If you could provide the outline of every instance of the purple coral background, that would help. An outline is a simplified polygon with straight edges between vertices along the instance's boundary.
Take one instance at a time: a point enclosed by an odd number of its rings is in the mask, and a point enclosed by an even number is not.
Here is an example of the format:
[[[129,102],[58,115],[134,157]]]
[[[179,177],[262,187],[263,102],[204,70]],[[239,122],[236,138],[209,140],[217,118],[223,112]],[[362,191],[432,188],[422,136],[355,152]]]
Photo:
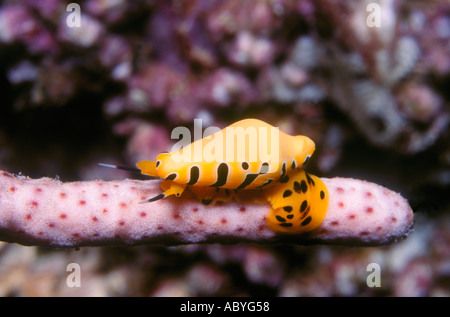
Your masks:
[[[448,192],[450,181],[449,111],[450,59],[450,7],[446,1],[390,1],[383,5],[383,28],[367,28],[367,1],[239,1],[112,1],[88,0],[79,2],[82,14],[80,29],[67,27],[67,4],[56,0],[2,2],[0,11],[0,169],[36,177],[58,177],[65,181],[95,179],[117,179],[138,176],[98,167],[97,162],[117,163],[133,166],[136,161],[153,158],[160,152],[170,150],[173,143],[169,135],[175,126],[193,127],[193,118],[203,118],[203,128],[214,126],[223,127],[242,118],[253,117],[264,120],[291,134],[306,134],[316,142],[317,150],[308,168],[314,174],[327,177],[340,176],[366,179],[400,192],[409,199],[416,215],[416,230],[407,240],[392,246],[380,248],[302,247],[289,245],[268,247],[243,245],[234,246],[198,245],[172,248],[152,247],[82,249],[78,251],[65,251],[0,244],[0,295],[18,295],[201,296],[232,295],[305,296],[450,296],[450,241]],[[82,288],[68,288],[66,266],[72,262],[79,263],[82,269]],[[381,288],[371,288],[366,285],[367,265],[373,262],[380,264],[382,276]]]

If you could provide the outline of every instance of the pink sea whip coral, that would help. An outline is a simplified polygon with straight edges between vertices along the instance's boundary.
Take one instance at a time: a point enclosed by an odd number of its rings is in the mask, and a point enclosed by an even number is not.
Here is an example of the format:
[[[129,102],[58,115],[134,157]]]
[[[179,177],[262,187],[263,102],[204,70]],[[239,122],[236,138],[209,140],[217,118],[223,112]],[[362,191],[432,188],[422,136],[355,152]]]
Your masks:
[[[265,204],[245,204],[230,202],[213,206],[205,206],[198,202],[187,198],[169,198],[151,203],[139,204],[160,191],[159,181],[122,180],[118,181],[96,181],[64,183],[50,178],[32,179],[0,171],[0,240],[28,245],[63,247],[114,245],[131,245],[151,243],[168,245],[198,243],[231,243],[242,242],[265,243],[281,242],[303,244],[321,243],[359,245],[382,245],[406,237],[413,225],[413,213],[407,201],[398,194],[378,185],[364,181],[344,178],[323,179],[329,191],[330,201],[326,217],[318,229],[302,235],[278,235],[267,227],[265,217],[270,207]]]

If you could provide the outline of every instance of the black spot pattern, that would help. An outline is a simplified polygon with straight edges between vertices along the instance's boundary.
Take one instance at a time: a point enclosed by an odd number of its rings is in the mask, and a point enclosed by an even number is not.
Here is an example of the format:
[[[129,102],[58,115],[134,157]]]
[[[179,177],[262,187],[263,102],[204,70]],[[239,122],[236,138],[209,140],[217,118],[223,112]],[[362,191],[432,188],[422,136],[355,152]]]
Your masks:
[[[306,218],[310,211],[310,206],[307,206],[306,210],[303,212],[300,218],[301,219],[302,219]]]
[[[190,179],[188,183],[186,184],[190,185],[193,185],[197,183],[199,179],[199,167],[197,166],[192,166],[190,169]]]
[[[258,188],[262,188],[268,185],[273,182],[274,179],[272,178],[270,178],[266,180],[263,185],[256,187]]]
[[[281,169],[281,173],[279,181],[280,183],[284,183],[288,182],[289,178],[286,174],[287,170],[286,166],[286,162],[283,162],[282,165]]]
[[[303,212],[307,209],[308,205],[306,200],[304,200],[301,205],[300,208],[300,212]]]
[[[212,201],[214,199],[210,198],[212,199],[202,199],[202,203],[206,205],[209,205]]]
[[[293,188],[296,193],[300,194],[302,190],[301,187],[300,183],[299,183],[296,181],[295,180]]]
[[[244,180],[236,189],[237,190],[239,190],[244,188],[251,184],[256,178],[259,174],[247,174],[245,179]]]
[[[305,175],[307,179],[308,184],[312,186],[315,186],[315,182],[313,180],[305,170]]]
[[[177,176],[177,173],[171,173],[173,174],[169,174],[165,179],[166,180],[170,180],[170,181],[174,180]]]
[[[294,170],[296,167],[296,162],[294,159],[291,164],[291,170]]]
[[[226,184],[228,176],[229,168],[227,163],[220,163],[218,167],[217,168],[217,182],[209,186],[213,187],[221,187]]]
[[[289,176],[285,175],[282,179],[279,180],[280,183],[287,183],[289,180]]]
[[[237,190],[243,189],[244,188],[248,186],[261,174],[266,174],[269,170],[269,164],[266,162],[265,162],[261,165],[260,172],[256,174],[251,173],[247,174],[244,180],[236,189]],[[257,187],[257,188],[261,188],[269,184],[273,181],[273,179],[269,179],[262,185]]]
[[[311,222],[312,218],[310,215],[309,217],[307,217],[302,223],[301,221],[301,226],[305,226],[309,224]]]
[[[292,227],[297,224],[297,220],[300,226],[305,227],[311,224],[313,220],[313,214],[310,214],[312,209],[311,205],[309,203],[310,195],[315,194],[314,189],[316,185],[314,180],[305,170],[303,176],[305,177],[300,177],[292,176],[292,181],[289,183],[291,187],[290,189],[285,189],[282,194],[283,198],[291,197],[293,194],[296,201],[301,202],[300,207],[295,202],[295,206],[287,205],[283,207],[284,214],[275,217],[279,226],[286,227]],[[321,190],[318,194],[321,200],[325,199],[326,194],[324,190]],[[298,208],[298,213],[292,213],[293,207]],[[294,163],[292,162],[291,168]],[[283,173],[283,167],[282,169],[282,175]],[[300,168],[298,172],[301,172]]]
[[[249,164],[247,162],[243,162],[241,165],[244,170],[247,170],[249,168]]]
[[[306,165],[308,162],[310,158],[309,154],[305,159],[303,163],[303,165]]]
[[[306,180],[302,180],[300,185],[301,187],[302,192],[305,193],[306,193],[306,192],[308,188],[307,189],[307,185],[305,181]]]

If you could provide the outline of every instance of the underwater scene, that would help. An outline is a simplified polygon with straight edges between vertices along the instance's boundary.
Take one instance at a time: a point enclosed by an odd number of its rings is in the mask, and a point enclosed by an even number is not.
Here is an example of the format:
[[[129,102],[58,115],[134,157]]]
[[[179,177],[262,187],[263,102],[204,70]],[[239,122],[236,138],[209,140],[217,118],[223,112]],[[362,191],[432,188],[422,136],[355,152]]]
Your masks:
[[[57,0],[5,0],[0,3],[0,256],[0,297],[265,297],[265,301],[235,307],[222,304],[221,311],[270,311],[270,297],[446,297],[450,295],[450,5],[447,0],[315,0],[88,0],[73,2]],[[173,310],[212,312],[213,308],[196,301],[175,306]]]

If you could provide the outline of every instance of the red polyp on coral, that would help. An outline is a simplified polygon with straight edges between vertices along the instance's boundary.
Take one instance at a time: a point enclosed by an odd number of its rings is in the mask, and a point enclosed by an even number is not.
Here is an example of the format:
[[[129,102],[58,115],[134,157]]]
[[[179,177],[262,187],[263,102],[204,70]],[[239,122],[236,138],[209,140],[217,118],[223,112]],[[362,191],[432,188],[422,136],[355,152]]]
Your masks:
[[[97,181],[66,183],[47,178],[33,179],[0,172],[0,240],[28,245],[63,247],[114,245],[131,245],[153,243],[168,245],[196,243],[227,243],[244,242],[264,243],[281,242],[303,244],[320,243],[362,245],[381,245],[406,237],[413,223],[413,213],[407,201],[398,194],[378,185],[364,181],[344,178],[322,179],[329,192],[329,206],[324,220],[315,230],[299,235],[279,235],[266,225],[266,217],[271,207],[266,204],[227,202],[219,205],[207,206],[186,197],[177,198],[171,197],[142,205],[143,197],[150,197],[160,191],[159,181],[122,180],[118,181]]]
[[[347,239],[351,235],[355,239],[364,241],[366,243],[375,243],[391,241],[403,236],[408,232],[413,223],[413,212],[407,201],[401,195],[376,184],[360,180],[344,178],[334,178],[332,179],[322,179],[327,186],[330,194],[329,210],[326,217],[319,228],[319,237],[322,239]],[[333,213],[329,211],[338,210],[340,212]]]

